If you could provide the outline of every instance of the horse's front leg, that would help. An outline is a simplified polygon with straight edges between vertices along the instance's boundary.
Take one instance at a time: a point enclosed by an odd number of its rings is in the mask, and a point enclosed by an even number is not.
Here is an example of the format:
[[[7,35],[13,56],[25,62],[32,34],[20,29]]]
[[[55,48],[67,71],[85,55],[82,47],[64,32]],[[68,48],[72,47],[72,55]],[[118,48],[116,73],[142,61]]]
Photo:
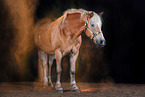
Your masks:
[[[70,83],[72,90],[72,91],[76,92],[80,92],[79,89],[76,84],[75,77],[75,65],[79,52],[79,51],[76,53],[71,53],[70,56]]]
[[[60,50],[59,49],[55,51],[55,56],[57,67],[57,79],[56,83],[55,88],[59,93],[63,93],[63,88],[61,86],[61,82],[60,81],[62,69],[61,66],[62,54]]]

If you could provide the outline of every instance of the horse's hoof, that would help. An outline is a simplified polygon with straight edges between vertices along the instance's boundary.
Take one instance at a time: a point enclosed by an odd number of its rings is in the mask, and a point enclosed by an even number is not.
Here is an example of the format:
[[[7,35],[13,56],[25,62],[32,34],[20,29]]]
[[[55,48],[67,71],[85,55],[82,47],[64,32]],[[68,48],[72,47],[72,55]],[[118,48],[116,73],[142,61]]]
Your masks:
[[[71,91],[76,92],[80,93],[80,90],[79,89],[75,89]]]
[[[57,90],[58,93],[63,93],[63,90]]]

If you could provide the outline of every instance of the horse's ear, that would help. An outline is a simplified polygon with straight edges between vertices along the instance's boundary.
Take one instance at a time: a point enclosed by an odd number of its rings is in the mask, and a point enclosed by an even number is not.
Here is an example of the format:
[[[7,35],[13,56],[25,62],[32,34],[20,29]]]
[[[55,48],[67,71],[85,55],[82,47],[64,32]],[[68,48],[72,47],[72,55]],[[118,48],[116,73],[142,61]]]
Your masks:
[[[84,11],[82,15],[81,16],[81,20],[86,22],[86,20],[92,18],[94,14],[94,12],[92,11]]]
[[[105,13],[103,12],[102,12],[98,14],[100,15],[98,16],[103,17],[101,16]]]
[[[88,12],[89,18],[92,18],[94,14],[94,12],[92,11],[90,11]]]

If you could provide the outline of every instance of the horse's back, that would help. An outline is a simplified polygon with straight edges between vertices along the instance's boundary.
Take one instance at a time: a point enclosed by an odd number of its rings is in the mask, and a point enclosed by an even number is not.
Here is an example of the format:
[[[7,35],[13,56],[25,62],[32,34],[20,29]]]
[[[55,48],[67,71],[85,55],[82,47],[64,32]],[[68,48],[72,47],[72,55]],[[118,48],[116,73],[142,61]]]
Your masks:
[[[34,27],[34,31],[35,29],[34,34],[36,35],[40,30],[44,30],[48,28],[49,26],[53,21],[51,18],[44,18],[39,20],[38,20]]]
[[[36,47],[44,51],[45,52],[52,54],[53,54],[55,49],[58,47],[58,42],[57,44],[58,40],[60,42],[58,39],[59,33],[60,35],[59,30],[60,32],[59,27],[59,26],[61,22],[62,21],[57,19],[56,21],[55,21],[49,18],[43,18],[45,19],[40,19],[36,24],[34,28],[34,38]]]

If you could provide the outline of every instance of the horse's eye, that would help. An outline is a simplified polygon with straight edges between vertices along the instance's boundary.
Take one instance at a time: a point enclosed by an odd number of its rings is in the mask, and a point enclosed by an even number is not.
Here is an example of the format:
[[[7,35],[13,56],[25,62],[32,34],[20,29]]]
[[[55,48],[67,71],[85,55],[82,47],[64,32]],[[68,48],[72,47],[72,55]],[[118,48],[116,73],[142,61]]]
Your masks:
[[[91,24],[92,27],[94,27],[94,24]]]

